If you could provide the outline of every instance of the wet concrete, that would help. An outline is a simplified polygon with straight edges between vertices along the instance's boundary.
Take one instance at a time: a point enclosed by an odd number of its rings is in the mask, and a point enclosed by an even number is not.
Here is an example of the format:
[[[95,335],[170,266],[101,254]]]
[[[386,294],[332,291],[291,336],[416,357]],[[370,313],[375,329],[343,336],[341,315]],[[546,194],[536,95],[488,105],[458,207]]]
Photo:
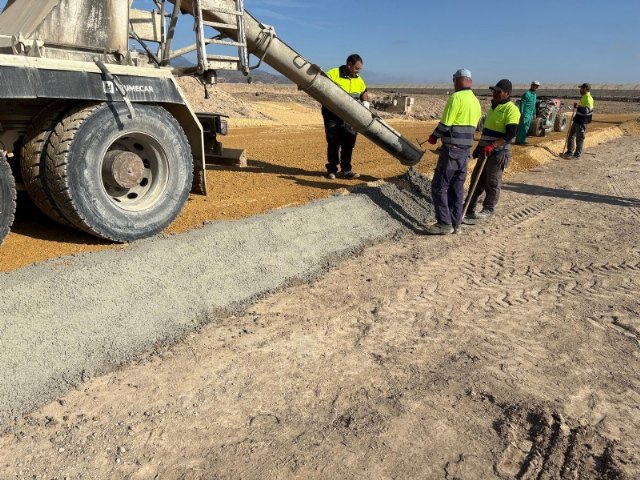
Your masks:
[[[134,359],[158,345],[177,341],[187,333],[227,313],[240,311],[262,296],[294,281],[310,281],[344,257],[372,243],[418,230],[419,225],[431,220],[432,207],[428,199],[429,179],[411,171],[405,178],[406,189],[390,184],[359,188],[350,194],[317,201],[301,207],[281,210],[239,221],[211,223],[200,229],[177,235],[138,242],[123,250],[89,253],[60,258],[13,272],[0,274],[0,429],[6,429],[18,415],[47,402],[91,377],[111,370]]]

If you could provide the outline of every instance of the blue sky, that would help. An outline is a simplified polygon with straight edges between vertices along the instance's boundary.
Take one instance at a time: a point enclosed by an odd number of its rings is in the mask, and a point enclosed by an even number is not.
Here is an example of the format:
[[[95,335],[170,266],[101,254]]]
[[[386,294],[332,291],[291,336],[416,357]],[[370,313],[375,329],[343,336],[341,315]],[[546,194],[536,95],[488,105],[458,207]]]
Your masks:
[[[461,67],[471,69],[476,83],[493,83],[501,78],[509,78],[515,83],[527,83],[535,79],[545,83],[640,83],[640,0],[611,0],[607,2],[592,0],[483,1],[459,0],[455,1],[401,0],[395,2],[374,0],[245,0],[245,7],[263,22],[274,26],[278,36],[309,60],[327,69],[342,64],[349,53],[358,52],[364,59],[363,77],[369,82],[450,83],[452,72]],[[181,45],[192,41],[189,20],[182,18],[185,25],[180,31]],[[151,0],[135,0],[134,6],[151,5]],[[0,1],[2,8],[7,1]]]
[[[450,82],[452,72],[461,67],[469,68],[478,83],[490,83],[506,77],[517,83],[527,83],[534,79],[549,83],[640,83],[640,0],[611,0],[607,2],[591,0],[483,1],[458,0],[454,1],[400,0],[395,2],[363,0],[342,1],[338,0],[245,0],[245,6],[264,22],[273,24],[278,34],[307,58],[326,68],[341,63],[348,53],[359,52],[365,61],[363,76],[381,80],[415,82]]]

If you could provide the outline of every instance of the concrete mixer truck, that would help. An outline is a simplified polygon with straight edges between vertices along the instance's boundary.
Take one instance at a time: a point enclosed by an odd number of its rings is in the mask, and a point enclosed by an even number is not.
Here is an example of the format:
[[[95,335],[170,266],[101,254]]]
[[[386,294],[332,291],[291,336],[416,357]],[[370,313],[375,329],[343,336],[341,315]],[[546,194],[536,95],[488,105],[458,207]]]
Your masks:
[[[176,82],[176,76],[195,75],[206,85],[214,83],[219,69],[240,69],[246,74],[264,61],[405,165],[416,165],[424,153],[332,82],[317,65],[310,62],[277,37],[274,28],[260,22],[244,9],[243,0],[154,0],[151,8],[134,9],[130,0],[9,0],[0,16],[0,243],[9,231],[16,206],[16,188],[23,186],[35,204],[54,221],[111,241],[126,242],[150,236],[162,231],[180,212],[190,194],[206,194],[205,165],[225,157],[226,151],[219,138],[227,132],[223,115],[194,113]],[[176,26],[185,21],[192,22],[196,40],[190,45],[174,49]],[[197,60],[188,66],[177,66],[177,59],[189,53]],[[211,53],[216,47],[234,55]]]

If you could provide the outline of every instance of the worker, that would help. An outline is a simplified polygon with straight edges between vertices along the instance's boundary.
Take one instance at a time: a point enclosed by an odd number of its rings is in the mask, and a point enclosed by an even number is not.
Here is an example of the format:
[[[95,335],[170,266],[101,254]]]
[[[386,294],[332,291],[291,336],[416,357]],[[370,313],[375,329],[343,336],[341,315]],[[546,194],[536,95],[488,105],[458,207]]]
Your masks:
[[[459,69],[453,75],[454,93],[449,96],[439,123],[428,139],[429,144],[435,145],[438,139],[442,140],[442,145],[433,177],[431,187],[432,198],[435,211],[436,223],[425,228],[427,234],[438,234],[461,233],[460,226],[462,219],[462,211],[464,195],[464,184],[467,174],[467,168],[471,149],[474,139],[474,133],[482,114],[480,103],[472,90],[472,76],[470,71],[466,69]]]
[[[537,98],[536,91],[540,85],[539,81],[535,80],[530,84],[530,89],[523,94],[520,100],[519,110],[521,114],[521,119],[515,142],[518,145],[527,145],[526,139],[532,122],[536,113],[536,102]]]
[[[490,88],[493,93],[493,98],[486,116],[480,140],[473,153],[473,157],[479,159],[474,168],[471,178],[472,185],[477,181],[477,185],[470,198],[465,218],[476,220],[484,220],[493,216],[499,199],[503,173],[511,160],[511,143],[517,134],[520,117],[520,112],[517,106],[511,101],[512,83],[507,79],[502,79]],[[485,195],[482,211],[476,213],[475,209],[479,198],[483,191]]]
[[[587,125],[592,122],[592,116],[594,105],[594,101],[590,92],[591,88],[590,83],[584,83],[579,86],[581,97],[580,102],[574,103],[574,117],[567,141],[567,149],[563,156],[567,157],[580,158],[583,148]]]
[[[350,179],[360,178],[360,175],[352,170],[352,153],[356,142],[357,132],[347,123],[324,106],[322,110],[327,144],[327,178],[335,179],[337,175],[343,178]],[[363,67],[363,61],[359,54],[352,54],[347,57],[346,64],[328,71],[326,75],[355,99],[361,102],[368,110],[370,107],[369,96],[365,82],[359,74]],[[338,174],[338,166],[340,166],[340,171]]]

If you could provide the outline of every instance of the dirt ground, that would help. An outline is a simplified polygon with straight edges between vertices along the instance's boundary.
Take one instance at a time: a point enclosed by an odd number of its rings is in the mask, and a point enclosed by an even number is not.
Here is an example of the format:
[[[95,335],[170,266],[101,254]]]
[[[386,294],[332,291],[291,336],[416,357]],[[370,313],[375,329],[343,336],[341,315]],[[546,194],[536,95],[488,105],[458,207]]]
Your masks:
[[[230,115],[230,134],[225,140],[225,146],[247,149],[249,168],[215,167],[207,172],[208,196],[192,195],[182,213],[167,230],[168,235],[199,227],[205,222],[223,219],[239,219],[286,206],[303,204],[313,199],[322,198],[367,182],[382,180],[391,181],[407,171],[398,161],[360,135],[354,157],[354,169],[363,175],[359,180],[330,181],[324,178],[325,151],[326,147],[318,103],[292,86],[226,84],[212,88],[210,99],[205,100],[202,87],[194,79],[183,79],[182,84],[195,110],[214,111]],[[0,252],[0,272],[14,270],[32,263],[81,252],[124,248],[56,224],[38,211],[25,193],[20,191],[15,223]],[[437,118],[446,98],[420,94],[416,99],[417,118],[386,114],[386,120],[411,141],[424,141],[435,126],[435,120],[426,121],[418,119]],[[619,102],[604,102],[598,107],[607,112],[595,116],[595,122],[590,126],[587,145],[594,145],[621,135],[621,130],[614,128],[638,116],[629,105],[640,108],[639,104],[623,104]],[[514,161],[507,173],[511,174],[534,167],[549,160],[549,153],[535,146],[541,144],[561,151],[565,133],[554,132],[547,137],[530,139],[532,147],[514,147]],[[429,149],[417,170],[431,176],[437,155],[429,144]]]
[[[554,157],[563,147],[563,132],[515,148],[497,219],[444,239],[411,235],[365,249],[313,283],[292,286],[259,302],[242,315],[222,318],[174,346],[165,346],[114,373],[91,380],[54,402],[17,419],[14,427],[0,439],[0,479],[163,479],[264,478],[621,479],[640,478],[640,349],[640,309],[637,298],[640,282],[640,127],[637,106],[603,101],[587,136],[587,151],[579,163]],[[207,173],[209,195],[192,197],[167,234],[183,232],[219,219],[237,219],[346,192],[357,186],[381,180],[402,184],[406,168],[361,136],[353,162],[362,179],[329,181],[323,175],[325,141],[317,104],[291,87],[226,85],[208,100],[193,100],[197,109],[229,113],[232,130],[225,145],[248,150],[248,168],[214,167]],[[0,251],[0,272],[78,252],[125,248],[53,224],[37,211],[21,192],[15,227]],[[424,140],[433,129],[444,99],[419,95],[415,117],[385,116],[408,139]],[[429,149],[417,170],[431,176],[437,153]]]
[[[638,295],[640,288],[640,137],[637,130],[588,151],[581,160],[549,160],[527,172],[513,174],[505,184],[496,219],[463,230],[463,234],[435,238],[414,234],[367,248],[310,284],[294,285],[257,303],[244,314],[210,324],[181,343],[168,347],[112,374],[97,378],[20,420],[12,432],[0,438],[0,478],[255,479],[272,478],[471,479],[640,479],[640,310]],[[266,173],[307,187],[336,189],[305,167],[296,172]],[[373,161],[361,156],[358,163],[364,173],[373,167]],[[384,175],[393,176],[396,166],[390,162]]]

